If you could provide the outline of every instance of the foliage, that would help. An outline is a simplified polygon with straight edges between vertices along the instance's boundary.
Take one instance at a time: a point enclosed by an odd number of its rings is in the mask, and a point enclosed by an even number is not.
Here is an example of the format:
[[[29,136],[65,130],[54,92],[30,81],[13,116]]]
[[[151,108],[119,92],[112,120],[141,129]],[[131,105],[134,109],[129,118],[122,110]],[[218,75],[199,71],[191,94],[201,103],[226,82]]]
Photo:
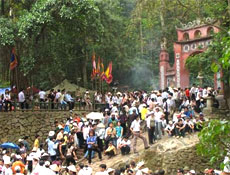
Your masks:
[[[200,143],[199,143],[197,147],[198,153],[199,153],[203,156],[207,156],[212,164],[218,163],[223,161],[224,157],[226,156],[229,151],[230,147],[230,121],[220,120],[211,120],[203,129],[199,134]],[[221,164],[221,168],[223,169],[224,164]]]

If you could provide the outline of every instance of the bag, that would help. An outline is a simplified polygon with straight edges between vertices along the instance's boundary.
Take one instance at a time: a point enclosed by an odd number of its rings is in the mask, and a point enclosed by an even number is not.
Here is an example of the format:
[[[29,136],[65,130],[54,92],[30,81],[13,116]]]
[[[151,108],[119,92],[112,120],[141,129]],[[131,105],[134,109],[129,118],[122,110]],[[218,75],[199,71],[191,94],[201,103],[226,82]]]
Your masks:
[[[105,139],[106,143],[107,142],[111,140],[111,135],[108,135]]]
[[[98,148],[98,144],[93,144],[92,147],[92,149],[97,149]]]
[[[151,128],[155,127],[155,123],[154,119],[150,119],[150,126]]]

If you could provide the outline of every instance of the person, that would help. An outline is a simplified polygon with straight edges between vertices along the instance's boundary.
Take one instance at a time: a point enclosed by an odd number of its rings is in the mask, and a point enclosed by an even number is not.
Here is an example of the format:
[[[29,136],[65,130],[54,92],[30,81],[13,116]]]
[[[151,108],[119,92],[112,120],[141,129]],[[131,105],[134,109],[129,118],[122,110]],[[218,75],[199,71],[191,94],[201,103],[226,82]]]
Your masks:
[[[76,167],[73,165],[71,165],[67,167],[69,175],[78,175],[76,174],[77,172]]]
[[[91,163],[91,157],[92,151],[94,151],[98,152],[99,159],[102,160],[102,157],[101,152],[98,148],[97,143],[97,137],[95,135],[93,130],[90,130],[89,133],[89,138],[88,136],[86,143],[87,143],[88,157],[88,161],[90,165]]]
[[[112,121],[110,124],[109,122],[109,127],[106,129],[105,134],[105,139],[106,149],[108,146],[108,144],[110,141],[113,142],[114,145],[116,145],[116,129],[114,127]]]
[[[8,160],[4,160],[4,165],[2,171],[3,175],[13,175],[13,172],[11,167],[11,163],[10,159],[6,159]]]
[[[148,149],[149,147],[146,139],[141,133],[140,118],[137,116],[136,116],[134,121],[133,121],[131,125],[130,130],[134,136],[134,142],[133,147],[134,153],[138,153],[137,152],[136,148],[137,138],[139,138],[143,140],[145,149]]]
[[[106,170],[107,168],[106,164],[102,164],[99,166],[100,170],[100,171],[95,173],[95,175],[109,175],[107,171]]]
[[[5,108],[5,112],[8,112],[8,107],[10,107],[10,112],[12,110],[12,106],[10,93],[8,89],[5,90],[4,100]]]
[[[183,175],[184,174],[184,170],[182,169],[178,169],[177,171],[177,175]]]
[[[48,95],[48,99],[51,104],[51,109],[54,109],[54,104],[55,96],[54,89],[51,89],[49,94]]]
[[[42,88],[39,93],[40,109],[44,109],[44,105],[46,93]]]
[[[181,119],[179,119],[178,122],[175,127],[175,130],[177,138],[182,137],[186,136],[185,135],[185,125],[183,124],[183,120]]]
[[[84,164],[80,163],[76,166],[77,174],[78,175],[85,175],[84,168]]]
[[[50,156],[50,158],[52,161],[56,160],[56,154],[55,145],[54,141],[55,143],[55,139],[53,136],[52,138],[48,138],[46,141],[48,145],[48,152]]]
[[[73,110],[74,108],[74,100],[71,95],[70,92],[67,92],[65,95],[65,99],[69,107],[69,110]]]
[[[109,159],[110,158],[116,155],[116,149],[112,142],[109,142],[108,148],[104,151],[105,155],[108,155]]]
[[[185,132],[191,133],[194,132],[194,125],[192,121],[191,122],[190,118],[186,117],[186,119],[184,123],[185,125]]]
[[[25,98],[24,89],[21,89],[18,95],[18,100],[20,104],[21,109],[23,110],[25,106],[25,100],[26,102]]]
[[[117,139],[122,138],[123,134],[123,126],[122,128],[121,123],[119,120],[117,123],[116,129],[115,127],[116,131],[116,137],[119,138]]]
[[[16,160],[12,165],[12,170],[14,174],[15,174],[17,170],[16,167],[19,166],[20,168],[20,173],[24,173],[25,166],[22,161],[22,157],[20,155],[16,155]]]
[[[34,149],[38,150],[39,146],[39,140],[40,136],[38,135],[37,135],[36,134],[35,139],[33,146]]]
[[[148,132],[149,143],[150,145],[154,143],[153,142],[155,141],[155,133],[154,135],[155,131],[155,121],[154,116],[155,115],[151,114],[146,118],[146,121]]]
[[[69,166],[71,162],[74,166],[76,163],[76,162],[78,159],[76,154],[74,145],[73,144],[75,143],[68,143],[67,147],[66,156],[65,154],[66,159],[66,163],[68,167]]]
[[[172,121],[169,121],[169,124],[166,126],[165,131],[169,134],[167,135],[171,137],[175,135],[175,126]]]
[[[155,132],[156,130],[155,134],[156,132],[156,137],[157,139],[161,139],[162,137],[162,126],[163,128],[162,123],[162,117],[164,116],[163,112],[161,112],[159,107],[156,107],[155,110],[155,114],[154,112],[155,117],[156,127]]]
[[[131,143],[130,140],[129,141],[127,137],[124,137],[121,142],[119,146],[120,149],[123,156],[124,155],[129,154],[130,150]]]

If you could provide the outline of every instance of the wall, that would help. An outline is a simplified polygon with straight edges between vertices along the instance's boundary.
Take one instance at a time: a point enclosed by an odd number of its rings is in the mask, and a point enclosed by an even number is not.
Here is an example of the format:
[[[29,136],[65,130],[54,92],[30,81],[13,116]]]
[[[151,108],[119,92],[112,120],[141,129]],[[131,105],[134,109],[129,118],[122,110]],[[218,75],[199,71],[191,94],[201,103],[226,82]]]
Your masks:
[[[7,141],[17,143],[18,139],[23,137],[24,136],[29,136],[28,143],[32,144],[35,138],[35,134],[39,134],[44,142],[48,135],[49,130],[50,131],[55,129],[54,122],[55,120],[62,121],[66,119],[70,114],[69,112],[15,112],[10,112],[8,113],[0,113],[0,143],[6,142]]]

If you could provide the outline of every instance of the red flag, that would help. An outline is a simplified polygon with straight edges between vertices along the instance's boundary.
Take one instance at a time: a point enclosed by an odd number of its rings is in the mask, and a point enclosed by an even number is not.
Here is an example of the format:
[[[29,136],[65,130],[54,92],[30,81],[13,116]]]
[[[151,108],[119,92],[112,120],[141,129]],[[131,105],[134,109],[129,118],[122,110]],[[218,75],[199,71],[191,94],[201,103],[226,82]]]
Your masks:
[[[103,76],[103,78],[109,85],[111,83],[113,79],[112,72],[112,62],[110,62]]]
[[[92,62],[93,68],[91,76],[92,79],[94,79],[96,75],[96,70],[97,72],[96,68],[97,70],[96,66],[96,62],[95,57],[96,59],[95,53],[93,53],[92,58]]]
[[[13,70],[18,64],[18,63],[15,52],[15,48],[13,48],[12,51],[10,61],[10,70]]]
[[[97,66],[97,72],[96,70],[97,75],[101,75],[100,74],[101,69],[100,71],[101,64],[101,61],[99,56]]]

